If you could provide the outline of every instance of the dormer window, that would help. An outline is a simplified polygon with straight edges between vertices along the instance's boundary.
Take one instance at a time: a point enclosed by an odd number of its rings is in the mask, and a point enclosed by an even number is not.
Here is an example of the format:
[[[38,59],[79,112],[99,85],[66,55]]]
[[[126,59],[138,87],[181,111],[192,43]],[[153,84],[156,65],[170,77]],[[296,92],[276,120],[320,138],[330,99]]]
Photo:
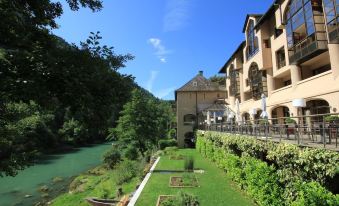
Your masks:
[[[259,50],[258,43],[258,39],[255,34],[254,21],[252,20],[250,20],[249,25],[247,32],[247,60],[248,60],[256,54]]]

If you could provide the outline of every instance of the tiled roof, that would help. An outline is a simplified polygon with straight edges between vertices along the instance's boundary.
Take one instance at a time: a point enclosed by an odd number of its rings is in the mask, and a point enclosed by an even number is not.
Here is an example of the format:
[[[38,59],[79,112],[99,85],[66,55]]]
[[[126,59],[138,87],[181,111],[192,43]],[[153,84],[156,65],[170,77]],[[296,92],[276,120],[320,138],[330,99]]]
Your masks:
[[[226,91],[226,88],[219,85],[219,84],[212,82],[204,77],[202,74],[199,74],[197,75],[183,86],[175,91],[177,92],[181,92],[196,91]]]

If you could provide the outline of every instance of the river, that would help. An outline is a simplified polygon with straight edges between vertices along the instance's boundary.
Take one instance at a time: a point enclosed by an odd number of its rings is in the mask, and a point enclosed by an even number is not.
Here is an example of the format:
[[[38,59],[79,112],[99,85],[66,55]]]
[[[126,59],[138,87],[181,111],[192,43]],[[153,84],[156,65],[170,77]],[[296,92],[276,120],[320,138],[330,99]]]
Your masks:
[[[67,186],[73,177],[83,172],[100,164],[101,162],[103,153],[110,148],[111,144],[107,143],[106,144],[94,145],[94,146],[79,148],[73,151],[64,154],[48,155],[44,156],[44,158],[36,164],[22,171],[20,171],[18,175],[14,177],[6,177],[0,178],[0,206],[30,206],[35,204],[40,199],[42,194],[39,190],[40,187],[45,186],[49,188],[48,194],[54,194],[63,190],[67,189]],[[60,177],[58,182],[52,180],[56,177]]]

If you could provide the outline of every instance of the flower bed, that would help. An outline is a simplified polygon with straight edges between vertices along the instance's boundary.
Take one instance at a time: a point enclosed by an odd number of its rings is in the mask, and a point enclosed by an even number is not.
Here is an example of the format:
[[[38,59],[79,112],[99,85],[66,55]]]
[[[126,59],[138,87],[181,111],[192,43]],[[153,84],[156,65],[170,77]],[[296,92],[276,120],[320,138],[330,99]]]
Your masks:
[[[170,181],[169,186],[175,188],[184,188],[195,187],[199,187],[198,181],[195,175],[193,174],[185,174],[182,176],[174,176],[170,177]]]
[[[162,206],[163,204],[162,203],[167,200],[170,199],[174,199],[175,196],[173,195],[160,195],[158,198],[156,206]]]

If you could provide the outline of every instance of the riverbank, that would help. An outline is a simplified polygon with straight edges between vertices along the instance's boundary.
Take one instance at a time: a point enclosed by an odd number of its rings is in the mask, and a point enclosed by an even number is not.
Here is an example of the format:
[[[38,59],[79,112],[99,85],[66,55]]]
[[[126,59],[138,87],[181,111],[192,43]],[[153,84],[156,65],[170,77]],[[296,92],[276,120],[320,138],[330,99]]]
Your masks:
[[[70,150],[65,153],[61,153],[45,155],[33,166],[19,172],[17,176],[13,177],[6,177],[0,178],[0,205],[29,206],[35,205],[42,200],[47,201],[61,193],[68,191],[68,186],[74,177],[84,172],[101,164],[103,154],[111,147],[111,143],[104,143],[106,144],[94,145]]]
[[[118,174],[117,170],[108,170],[103,166],[99,166],[86,172],[82,174],[77,177],[71,182],[67,191],[51,201],[51,206],[71,206],[75,205],[80,206],[89,206],[86,202],[85,198],[92,197],[100,198],[105,199],[119,199],[118,195],[118,190],[121,189],[123,195],[133,192],[140,181],[140,177],[135,177],[131,179],[125,183],[121,185],[117,185],[116,182],[119,174]]]

